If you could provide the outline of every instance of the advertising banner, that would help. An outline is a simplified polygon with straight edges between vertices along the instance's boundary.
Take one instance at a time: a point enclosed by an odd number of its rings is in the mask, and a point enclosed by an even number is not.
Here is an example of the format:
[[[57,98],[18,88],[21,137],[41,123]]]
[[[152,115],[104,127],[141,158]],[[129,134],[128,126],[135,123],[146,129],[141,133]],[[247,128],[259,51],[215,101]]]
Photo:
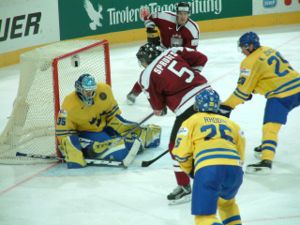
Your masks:
[[[168,0],[146,1],[148,0],[132,1],[108,0],[80,0],[76,1],[72,0],[59,0],[60,32],[62,40],[79,37],[95,35],[113,32],[140,28],[144,27],[143,21],[141,20],[139,15],[140,9],[145,7],[149,8],[150,12],[161,11],[175,11],[178,1]],[[191,18],[196,21],[243,16],[248,16],[252,14],[252,0],[194,0],[190,1],[191,6]]]
[[[253,15],[267,14],[276,13],[280,13],[291,12],[300,11],[300,1],[298,0],[253,0]]]
[[[0,0],[0,54],[24,48],[60,40],[59,39],[59,25],[58,6],[57,1],[47,0],[39,1],[41,0]]]

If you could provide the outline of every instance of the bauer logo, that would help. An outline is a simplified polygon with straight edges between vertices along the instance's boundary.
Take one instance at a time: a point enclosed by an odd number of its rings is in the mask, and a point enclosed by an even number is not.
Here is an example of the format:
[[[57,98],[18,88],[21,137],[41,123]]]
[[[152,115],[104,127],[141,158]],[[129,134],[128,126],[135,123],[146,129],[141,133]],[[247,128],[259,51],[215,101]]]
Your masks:
[[[263,3],[263,7],[266,8],[274,8],[277,4],[277,0],[264,0]]]
[[[84,0],[84,7],[89,18],[90,18],[91,22],[89,24],[90,29],[92,30],[96,30],[98,26],[99,27],[102,27],[101,19],[102,21],[103,19],[102,11],[103,9],[102,5],[99,4],[94,8],[93,4],[88,0]]]
[[[35,35],[39,33],[40,27],[40,23],[42,15],[41,12],[35,12],[33,13],[25,14],[7,18],[3,19],[1,17],[0,22],[0,42],[9,39],[14,39],[24,37],[31,35]]]

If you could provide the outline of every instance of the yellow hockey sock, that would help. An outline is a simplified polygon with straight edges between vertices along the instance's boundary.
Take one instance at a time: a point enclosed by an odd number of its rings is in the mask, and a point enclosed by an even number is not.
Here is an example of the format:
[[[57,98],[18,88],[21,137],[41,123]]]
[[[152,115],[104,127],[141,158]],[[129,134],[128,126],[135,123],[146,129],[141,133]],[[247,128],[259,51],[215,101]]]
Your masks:
[[[218,207],[220,216],[223,222],[223,224],[229,225],[233,225],[242,224],[241,221],[239,209],[238,205],[236,203],[235,198],[228,200],[222,199],[224,198],[219,198],[218,203]]]
[[[263,136],[262,145],[260,146],[262,151],[261,159],[264,160],[273,160],[273,159],[275,156],[275,152],[277,145],[278,134],[281,127],[281,124],[277,123],[267,123],[263,125]]]
[[[196,215],[195,218],[195,225],[222,225],[222,224],[215,214],[211,215]]]

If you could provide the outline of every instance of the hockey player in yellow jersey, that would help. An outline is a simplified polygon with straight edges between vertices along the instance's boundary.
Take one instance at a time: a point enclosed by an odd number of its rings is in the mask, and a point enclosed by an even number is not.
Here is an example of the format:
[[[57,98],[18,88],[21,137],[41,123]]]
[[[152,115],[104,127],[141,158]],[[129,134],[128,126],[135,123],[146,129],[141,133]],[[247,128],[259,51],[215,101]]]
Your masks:
[[[244,154],[245,142],[243,134],[239,126],[228,118],[218,114],[220,99],[218,93],[211,89],[205,89],[196,96],[194,108],[198,112],[183,122],[178,132],[176,139],[176,144],[173,153],[181,168],[194,179],[192,191],[192,214],[195,215],[195,225],[220,225],[224,224],[233,225],[242,225],[238,206],[235,200],[235,197],[243,180],[243,173],[242,166],[244,158]],[[218,208],[221,223],[216,214]]]
[[[246,57],[241,63],[240,74],[237,86],[232,95],[225,101],[221,104],[220,109],[224,114],[230,115],[230,111],[243,102],[251,99],[252,93],[257,93],[265,96],[267,100],[265,108],[262,132],[262,141],[261,145],[255,148],[256,155],[259,155],[261,161],[255,164],[248,165],[246,169],[246,173],[266,173],[270,172],[275,154],[275,150],[278,142],[278,134],[281,126],[287,122],[288,113],[294,108],[300,105],[300,74],[292,68],[288,62],[277,50],[260,45],[259,38],[257,34],[253,32],[247,32],[241,36],[238,43],[241,50]]]
[[[125,120],[121,115],[121,112],[110,88],[107,84],[101,83],[97,84],[94,77],[89,74],[82,74],[75,83],[75,90],[65,97],[58,116],[56,128],[56,134],[61,152],[65,157],[68,168],[80,168],[86,166],[85,158],[101,159],[122,161],[125,166],[129,165],[140,148],[141,143],[145,148],[159,146],[161,129],[157,125],[140,126],[136,123]]]

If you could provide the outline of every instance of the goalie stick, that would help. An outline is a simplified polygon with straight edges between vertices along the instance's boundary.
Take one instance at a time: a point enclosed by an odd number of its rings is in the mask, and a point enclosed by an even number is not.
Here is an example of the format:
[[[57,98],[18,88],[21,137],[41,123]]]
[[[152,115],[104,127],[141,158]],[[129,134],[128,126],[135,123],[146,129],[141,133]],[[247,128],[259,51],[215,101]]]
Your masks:
[[[88,166],[109,166],[120,167],[124,167],[123,162],[119,161],[114,161],[98,159],[85,159],[87,163]],[[64,158],[58,157],[59,156],[49,155],[31,154],[22,153],[20,152],[16,152],[16,156],[23,157],[33,158],[40,159],[45,159],[63,161],[64,163]],[[126,165],[125,167],[127,167]]]
[[[162,153],[156,157],[148,161],[142,161],[141,166],[143,167],[147,167],[149,166],[156,161],[162,157],[170,151],[168,149],[166,150]]]
[[[129,130],[124,133],[122,137],[126,137],[127,135],[131,133],[138,128],[146,121],[151,118],[154,114],[154,112],[151,113],[138,123],[137,124],[136,126]]]

